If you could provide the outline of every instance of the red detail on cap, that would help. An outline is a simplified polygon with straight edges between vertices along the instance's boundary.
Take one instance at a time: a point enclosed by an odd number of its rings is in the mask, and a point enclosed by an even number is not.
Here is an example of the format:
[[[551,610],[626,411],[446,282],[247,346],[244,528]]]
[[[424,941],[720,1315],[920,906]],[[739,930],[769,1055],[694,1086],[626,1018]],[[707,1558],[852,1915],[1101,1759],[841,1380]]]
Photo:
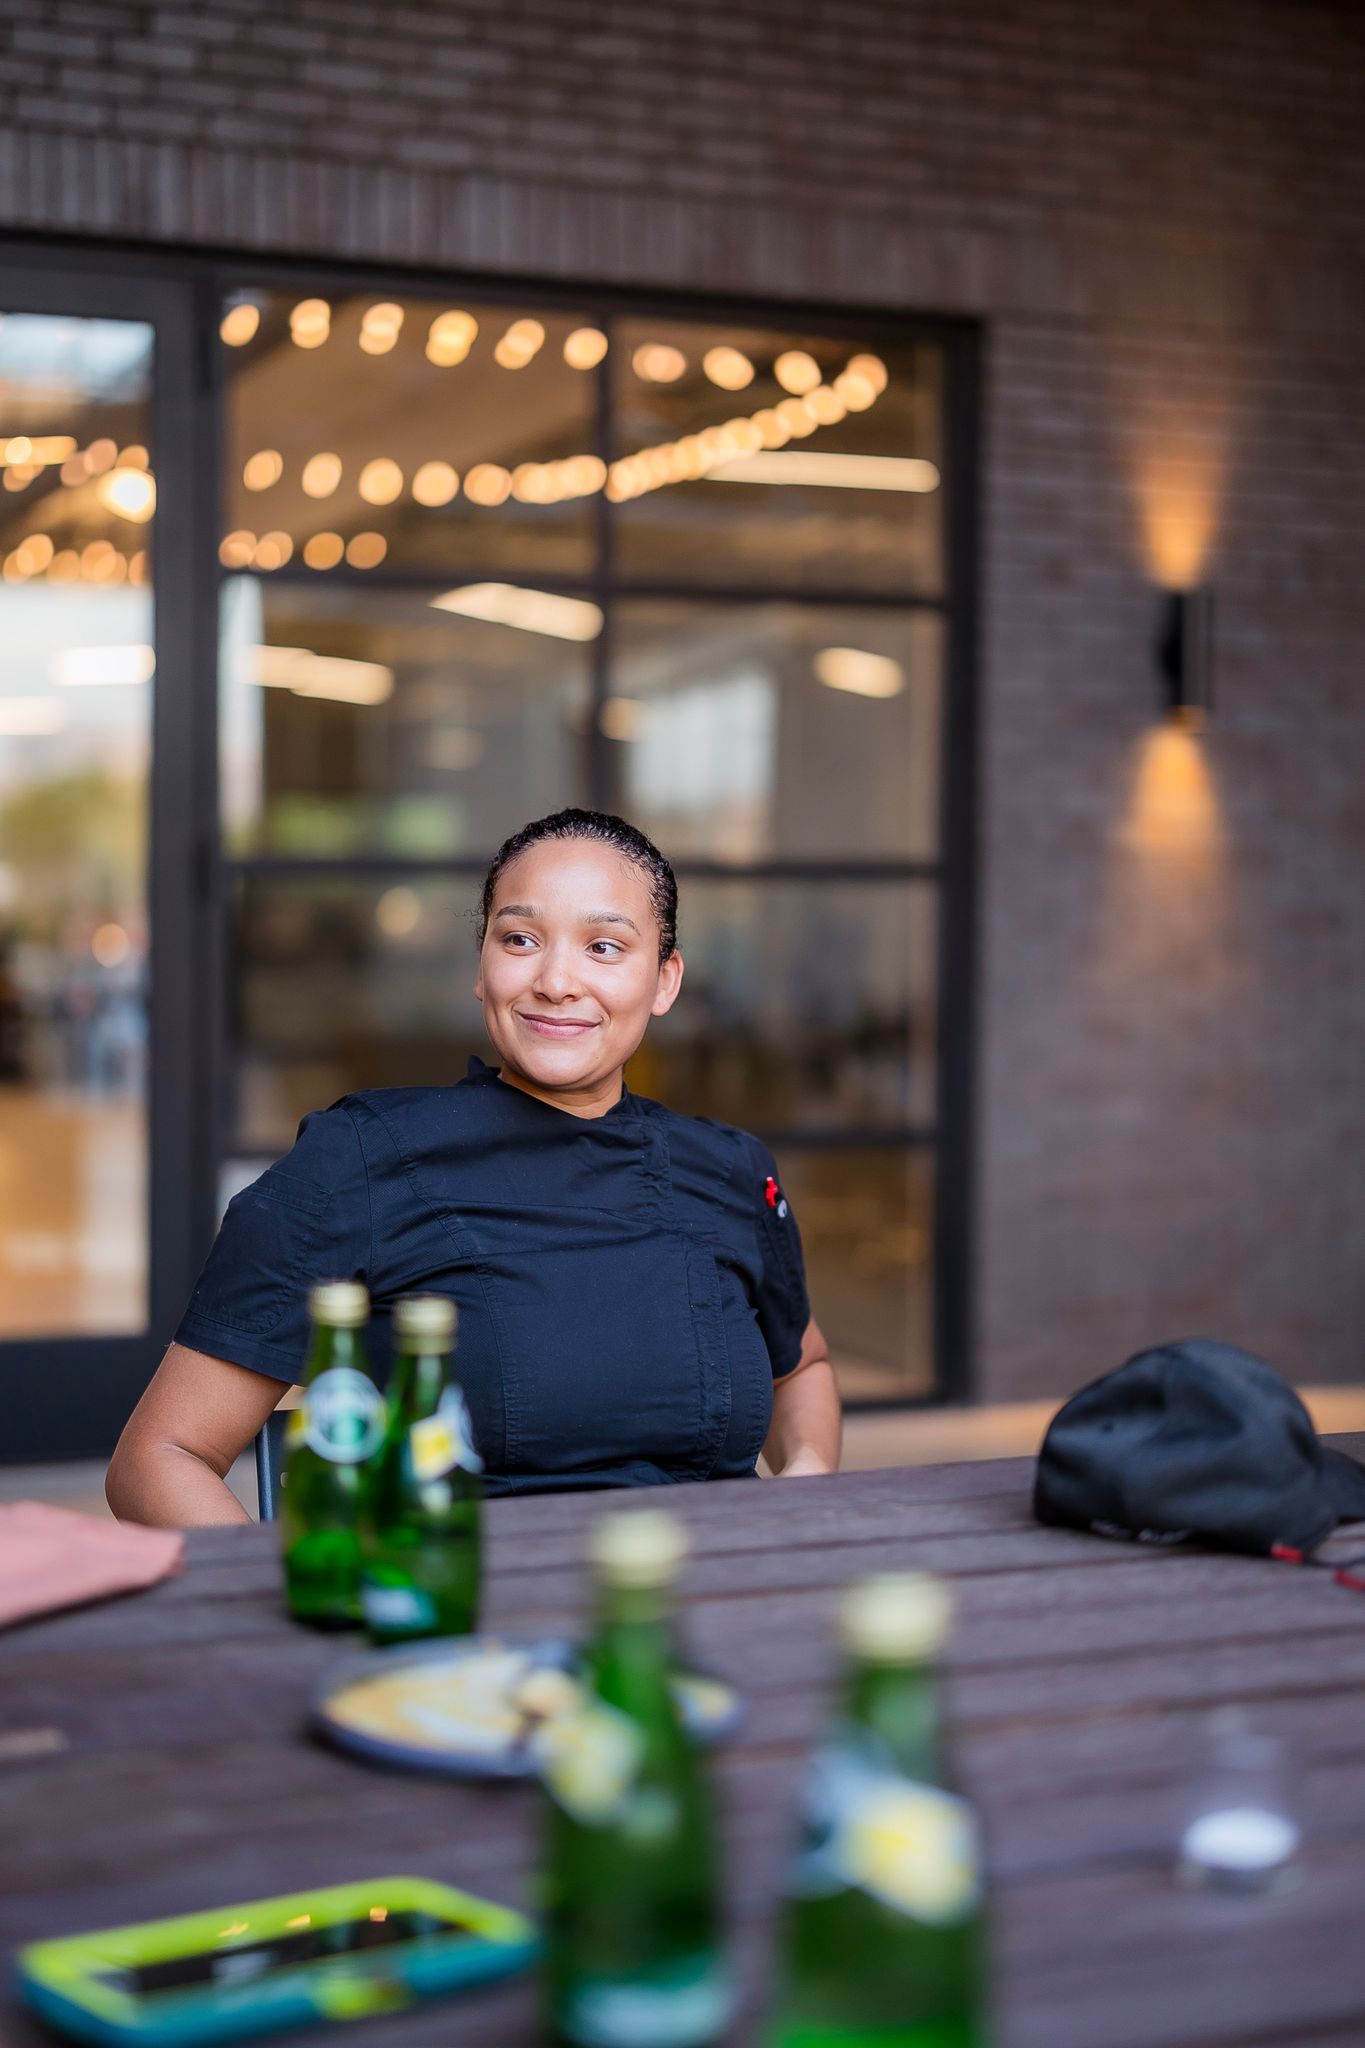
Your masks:
[[[767,1207],[775,1209],[779,1200],[780,1190],[775,1177],[769,1176],[766,1181],[764,1193]]]
[[[1304,1551],[1285,1544],[1277,1543],[1271,1547],[1269,1554],[1272,1559],[1302,1565],[1305,1561]]]
[[[1333,1575],[1336,1582],[1346,1588],[1365,1592],[1365,1577],[1346,1567],[1340,1567],[1335,1570]]]

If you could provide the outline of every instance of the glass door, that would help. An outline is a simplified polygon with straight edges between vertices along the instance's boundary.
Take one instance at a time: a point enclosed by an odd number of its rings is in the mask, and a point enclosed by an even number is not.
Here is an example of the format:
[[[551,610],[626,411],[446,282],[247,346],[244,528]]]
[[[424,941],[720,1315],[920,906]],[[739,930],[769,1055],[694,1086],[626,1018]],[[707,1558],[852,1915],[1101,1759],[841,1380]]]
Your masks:
[[[0,1393],[0,1459],[101,1453],[155,1365],[176,1289],[177,1231],[158,1243],[157,1219],[194,1200],[186,1093],[188,1036],[175,1048],[168,1036],[188,1015],[183,981],[194,955],[192,764],[185,752],[193,722],[176,701],[190,689],[185,608],[162,601],[187,535],[165,542],[167,522],[193,525],[193,428],[182,441],[175,386],[185,383],[192,309],[165,281],[0,272]],[[180,877],[154,884],[169,857],[179,856]],[[168,465],[167,427],[179,443]]]

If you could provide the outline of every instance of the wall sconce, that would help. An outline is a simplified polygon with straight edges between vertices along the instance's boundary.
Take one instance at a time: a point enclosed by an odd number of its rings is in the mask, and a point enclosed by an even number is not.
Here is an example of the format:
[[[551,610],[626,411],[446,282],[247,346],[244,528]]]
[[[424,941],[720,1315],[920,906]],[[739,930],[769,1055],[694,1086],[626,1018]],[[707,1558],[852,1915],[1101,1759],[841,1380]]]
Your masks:
[[[1156,660],[1163,681],[1165,707],[1171,720],[1191,734],[1206,730],[1212,706],[1213,632],[1213,599],[1211,589],[1206,588],[1168,593],[1164,599],[1156,642]]]

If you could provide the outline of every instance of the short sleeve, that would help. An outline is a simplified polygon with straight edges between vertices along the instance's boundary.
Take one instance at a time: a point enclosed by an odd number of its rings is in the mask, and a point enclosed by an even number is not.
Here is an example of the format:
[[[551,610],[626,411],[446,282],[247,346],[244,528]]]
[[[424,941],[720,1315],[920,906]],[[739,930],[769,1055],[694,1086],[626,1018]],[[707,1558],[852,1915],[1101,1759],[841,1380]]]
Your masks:
[[[774,1379],[783,1377],[798,1365],[810,1313],[802,1243],[795,1212],[783,1188],[774,1156],[757,1139],[751,1139],[755,1164],[753,1179],[762,1267],[756,1305],[759,1324],[770,1357]]]
[[[370,1204],[365,1160],[355,1123],[343,1102],[303,1118],[292,1150],[231,1201],[175,1338],[178,1343],[291,1383],[299,1377],[308,1339],[307,1291],[319,1279],[367,1278],[371,1254]]]

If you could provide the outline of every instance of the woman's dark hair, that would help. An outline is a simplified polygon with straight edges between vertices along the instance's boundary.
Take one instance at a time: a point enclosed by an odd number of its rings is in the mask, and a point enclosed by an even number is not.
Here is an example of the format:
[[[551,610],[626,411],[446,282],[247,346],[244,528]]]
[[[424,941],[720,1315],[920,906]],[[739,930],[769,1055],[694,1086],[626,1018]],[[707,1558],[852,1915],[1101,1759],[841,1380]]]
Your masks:
[[[485,938],[496,885],[505,868],[527,849],[548,839],[589,839],[611,847],[638,868],[647,879],[659,931],[659,962],[669,959],[677,943],[677,884],[672,866],[645,834],[619,816],[569,807],[532,822],[505,840],[495,855],[483,883],[478,934],[480,946]]]

